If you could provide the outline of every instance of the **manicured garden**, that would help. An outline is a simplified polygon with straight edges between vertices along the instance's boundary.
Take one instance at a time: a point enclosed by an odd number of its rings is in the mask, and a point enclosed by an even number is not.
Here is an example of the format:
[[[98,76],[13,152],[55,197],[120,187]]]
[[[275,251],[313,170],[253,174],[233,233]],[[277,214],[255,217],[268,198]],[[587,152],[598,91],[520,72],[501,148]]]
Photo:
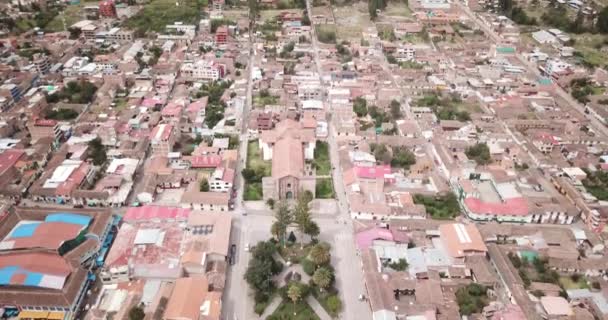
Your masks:
[[[261,200],[263,195],[262,182],[262,178],[271,174],[271,165],[270,161],[264,161],[262,157],[261,150],[259,149],[257,141],[249,141],[247,148],[247,160],[246,167],[242,172],[245,183],[244,200],[248,201]]]
[[[285,201],[278,202],[275,206],[275,221],[271,228],[272,239],[257,244],[252,251],[252,256],[245,274],[246,281],[254,291],[255,305],[255,312],[260,315],[267,313],[272,313],[266,319],[319,319],[319,317],[307,303],[307,299],[316,299],[329,315],[336,318],[343,307],[337,292],[333,286],[335,279],[334,270],[331,264],[330,244],[324,243],[318,243],[319,227],[311,218],[309,206],[313,194],[303,192],[294,206],[289,206]],[[281,298],[281,304],[274,310],[266,310],[272,300]],[[282,257],[275,259],[277,253]]]
[[[316,169],[316,175],[329,175],[331,170],[331,165],[329,151],[329,146],[327,142],[317,141],[314,153],[314,158],[313,162]]]
[[[316,186],[315,190],[316,198],[321,199],[329,199],[334,198],[333,180],[330,178],[318,178],[320,179],[316,179]]]

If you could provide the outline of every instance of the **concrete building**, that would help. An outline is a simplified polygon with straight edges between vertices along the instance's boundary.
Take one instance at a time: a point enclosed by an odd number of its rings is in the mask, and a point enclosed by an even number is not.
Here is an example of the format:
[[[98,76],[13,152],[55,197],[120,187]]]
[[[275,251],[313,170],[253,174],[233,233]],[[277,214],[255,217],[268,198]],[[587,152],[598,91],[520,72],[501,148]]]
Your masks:
[[[37,72],[40,74],[45,74],[49,71],[50,67],[51,66],[48,58],[49,57],[44,54],[38,53],[33,55],[33,62]]]
[[[174,126],[170,124],[160,124],[152,130],[150,135],[152,152],[155,153],[165,155],[172,151],[173,146],[177,138],[178,133]]]
[[[214,81],[219,80],[223,78],[225,74],[225,65],[212,61],[203,60],[199,60],[195,62],[186,62],[182,64],[180,71],[182,76],[187,77],[193,79],[209,81]]]

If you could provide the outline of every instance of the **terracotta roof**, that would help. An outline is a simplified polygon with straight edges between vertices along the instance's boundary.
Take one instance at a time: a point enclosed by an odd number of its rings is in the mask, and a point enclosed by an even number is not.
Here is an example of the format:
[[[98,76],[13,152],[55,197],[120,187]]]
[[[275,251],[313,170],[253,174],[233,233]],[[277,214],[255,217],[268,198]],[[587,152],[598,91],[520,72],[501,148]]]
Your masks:
[[[165,313],[163,318],[168,320],[173,319],[219,319],[221,308],[221,292],[208,292],[209,285],[206,277],[202,276],[197,277],[183,278],[177,279],[172,293],[167,305]]]
[[[273,153],[275,155],[272,159],[272,178],[279,179],[288,176],[300,177],[302,175],[304,168],[304,157],[301,142],[302,141],[288,137],[278,140],[274,146]]]
[[[458,223],[452,224],[444,224],[439,227],[442,241],[451,257],[463,257],[469,252],[479,252],[484,253],[488,251],[481,236],[476,226],[472,224],[466,225]]]

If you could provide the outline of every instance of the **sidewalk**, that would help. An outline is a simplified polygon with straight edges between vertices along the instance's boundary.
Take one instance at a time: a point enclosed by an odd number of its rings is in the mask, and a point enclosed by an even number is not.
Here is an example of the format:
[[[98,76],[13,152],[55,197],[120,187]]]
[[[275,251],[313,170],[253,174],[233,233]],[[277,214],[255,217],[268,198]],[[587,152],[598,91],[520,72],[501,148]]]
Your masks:
[[[314,310],[321,320],[332,320],[332,318],[325,310],[316,299],[314,296],[310,295],[306,298],[306,301],[310,307]]]
[[[274,311],[278,308],[282,301],[282,298],[279,296],[281,295],[276,295],[271,302],[266,308],[263,313],[259,318],[260,319],[265,319],[269,316],[274,313]]]

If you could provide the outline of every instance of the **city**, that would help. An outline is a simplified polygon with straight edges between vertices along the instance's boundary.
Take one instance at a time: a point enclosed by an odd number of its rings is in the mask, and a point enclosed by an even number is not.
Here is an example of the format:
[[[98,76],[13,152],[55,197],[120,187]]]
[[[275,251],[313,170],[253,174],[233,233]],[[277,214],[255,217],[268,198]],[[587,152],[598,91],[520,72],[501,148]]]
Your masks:
[[[0,2],[0,318],[26,320],[117,319],[140,320],[305,320],[608,319],[608,2],[604,0],[120,0],[8,0]]]

